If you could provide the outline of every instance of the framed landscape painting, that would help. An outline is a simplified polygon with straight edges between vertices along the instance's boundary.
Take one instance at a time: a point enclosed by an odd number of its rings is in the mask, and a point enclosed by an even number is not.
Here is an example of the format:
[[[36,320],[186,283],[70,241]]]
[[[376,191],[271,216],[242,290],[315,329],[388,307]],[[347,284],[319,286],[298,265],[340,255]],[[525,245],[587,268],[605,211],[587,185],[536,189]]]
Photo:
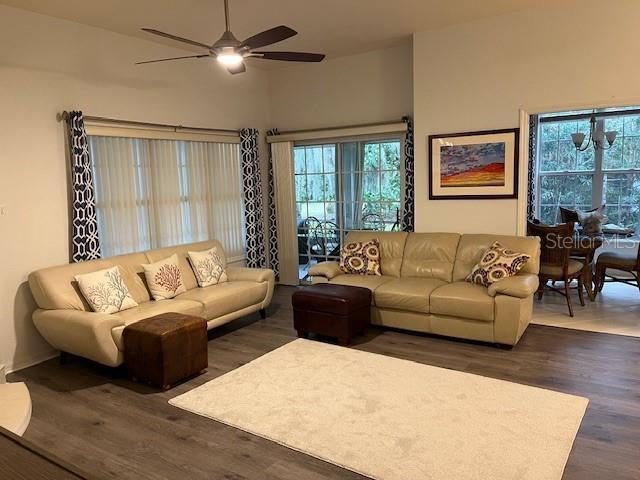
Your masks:
[[[429,198],[433,200],[443,199],[484,199],[517,198],[519,129],[506,129],[488,131],[435,135],[428,136],[429,154]]]

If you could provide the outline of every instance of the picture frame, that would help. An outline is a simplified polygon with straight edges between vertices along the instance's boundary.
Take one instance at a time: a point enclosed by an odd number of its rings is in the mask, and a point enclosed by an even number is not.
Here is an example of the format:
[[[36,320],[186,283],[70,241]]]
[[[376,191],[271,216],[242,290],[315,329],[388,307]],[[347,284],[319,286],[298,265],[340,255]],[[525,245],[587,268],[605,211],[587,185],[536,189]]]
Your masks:
[[[458,133],[433,135],[428,136],[429,164],[429,200],[497,199],[514,199],[518,197],[519,137],[519,128],[492,130]]]

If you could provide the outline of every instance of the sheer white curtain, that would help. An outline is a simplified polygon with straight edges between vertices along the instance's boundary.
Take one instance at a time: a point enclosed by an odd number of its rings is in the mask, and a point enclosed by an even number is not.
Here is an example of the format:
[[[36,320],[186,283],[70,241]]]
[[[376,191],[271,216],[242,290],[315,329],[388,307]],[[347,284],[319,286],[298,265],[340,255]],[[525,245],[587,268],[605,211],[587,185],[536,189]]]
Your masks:
[[[89,136],[90,154],[93,162],[98,220],[103,257],[154,248],[215,238],[222,242],[230,261],[243,259],[244,255],[244,239],[239,148],[238,144],[224,143]]]
[[[279,275],[279,283],[287,285],[299,285],[298,260],[298,246],[297,237],[293,154],[293,142],[275,142],[270,145],[273,158],[274,186],[278,231],[278,257],[280,270]]]
[[[235,256],[242,256],[244,251],[244,223],[242,207],[242,192],[240,158],[238,144],[203,142],[186,142],[186,168],[188,188],[187,204],[190,221],[189,237],[196,241],[215,238],[221,242],[230,256],[235,252]],[[216,162],[210,161],[214,157]]]
[[[145,189],[142,198],[148,213],[150,233],[151,248],[188,243],[189,239],[185,234],[182,215],[182,188],[180,174],[180,142],[169,140],[141,140],[145,147],[143,159],[143,175]]]

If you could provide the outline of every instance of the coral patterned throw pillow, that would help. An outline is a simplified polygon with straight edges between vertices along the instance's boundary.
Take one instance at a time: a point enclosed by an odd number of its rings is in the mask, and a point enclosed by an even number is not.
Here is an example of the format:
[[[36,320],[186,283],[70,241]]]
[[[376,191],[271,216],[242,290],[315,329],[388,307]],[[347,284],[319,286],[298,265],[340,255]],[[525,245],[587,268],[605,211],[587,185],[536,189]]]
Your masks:
[[[74,277],[78,284],[80,290],[91,307],[93,311],[110,314],[138,306],[138,304],[131,295],[117,266],[90,273],[78,275]]]
[[[171,256],[155,263],[142,265],[147,283],[152,296],[156,300],[170,299],[181,293],[186,291],[182,277],[177,254]]]
[[[226,262],[223,256],[219,253],[217,248],[215,247],[208,250],[200,252],[188,252],[189,259],[197,280],[200,287],[205,287],[225,282],[228,280],[226,272]]]

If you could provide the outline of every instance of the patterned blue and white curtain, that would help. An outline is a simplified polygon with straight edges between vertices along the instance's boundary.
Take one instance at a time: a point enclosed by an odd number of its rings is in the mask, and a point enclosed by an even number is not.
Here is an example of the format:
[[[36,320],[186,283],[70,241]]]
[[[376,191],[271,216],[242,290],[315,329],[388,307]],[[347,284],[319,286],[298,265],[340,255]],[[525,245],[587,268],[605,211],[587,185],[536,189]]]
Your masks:
[[[71,188],[72,192],[70,257],[72,262],[79,262],[101,258],[95,201],[94,183],[83,116],[81,111],[71,111],[68,116],[69,141],[71,162]]]
[[[536,175],[537,149],[537,141],[539,121],[538,115],[531,115],[529,121],[529,140],[528,163],[528,186],[527,209],[527,219],[532,222],[535,218],[535,211],[537,183]]]
[[[269,252],[268,261],[269,268],[274,271],[276,279],[279,279],[278,241],[277,214],[276,209],[275,188],[273,162],[273,157],[271,149],[269,147],[268,178],[268,254]],[[279,133],[277,129],[272,129],[267,132],[268,137]]]
[[[244,211],[246,236],[247,266],[251,268],[267,268],[267,258],[264,240],[261,176],[259,158],[258,129],[244,128],[239,131],[240,137],[240,147],[243,189]]]
[[[404,200],[401,223],[402,230],[406,232],[414,232],[415,209],[414,176],[414,139],[413,124],[412,120],[409,116],[405,116],[402,120],[407,123],[407,128],[404,141],[404,159],[405,179]]]

